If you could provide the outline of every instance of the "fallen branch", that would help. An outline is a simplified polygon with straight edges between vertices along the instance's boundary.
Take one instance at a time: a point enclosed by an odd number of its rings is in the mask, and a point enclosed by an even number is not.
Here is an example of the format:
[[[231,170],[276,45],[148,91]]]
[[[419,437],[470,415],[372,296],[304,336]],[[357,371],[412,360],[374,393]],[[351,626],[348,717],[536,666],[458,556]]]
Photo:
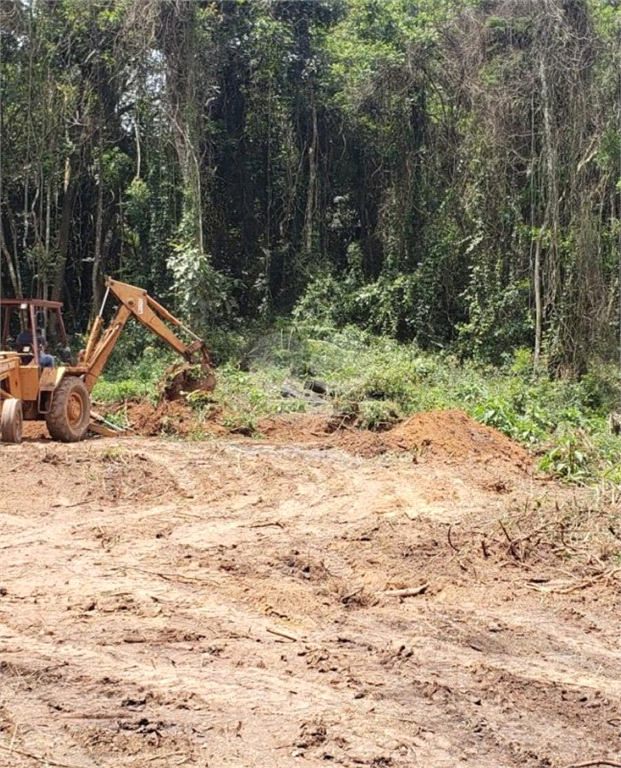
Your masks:
[[[284,529],[285,527],[283,523],[279,521],[272,522],[267,522],[252,524],[245,527],[252,528],[258,528],[275,526]]]
[[[297,638],[294,636],[290,634],[277,630],[275,630],[270,628],[266,628],[268,632],[274,635],[278,636],[297,642]]]
[[[528,588],[544,593],[551,594],[566,594],[586,588],[595,584],[597,580],[593,579],[588,579],[590,580],[582,581],[570,586],[558,588],[550,587],[544,587],[533,584],[527,584]]]
[[[521,543],[527,540],[536,534],[542,532],[553,523],[549,521],[534,529],[527,534],[521,536],[513,541],[514,544]]]
[[[499,524],[509,543],[509,552],[517,559],[523,562],[523,557],[516,549],[516,544],[521,540],[513,540],[509,534],[505,526],[501,520],[499,520]]]
[[[392,590],[387,590],[381,593],[388,596],[403,597],[416,596],[422,594],[427,591],[429,585],[426,583],[422,585],[417,587]]]
[[[483,554],[486,559],[490,557],[490,553],[484,536],[481,540],[481,546]]]
[[[528,588],[545,593],[566,594],[590,587],[600,581],[609,579],[621,571],[621,568],[613,568],[573,584],[544,587],[531,583],[525,584]]]
[[[90,503],[96,500],[89,498],[81,501],[69,504],[64,504],[59,502],[51,505],[51,508],[71,508],[79,506]]]
[[[454,545],[451,538],[452,524],[448,527],[447,535],[448,541],[448,542],[450,546],[455,552],[459,552],[459,548]]]

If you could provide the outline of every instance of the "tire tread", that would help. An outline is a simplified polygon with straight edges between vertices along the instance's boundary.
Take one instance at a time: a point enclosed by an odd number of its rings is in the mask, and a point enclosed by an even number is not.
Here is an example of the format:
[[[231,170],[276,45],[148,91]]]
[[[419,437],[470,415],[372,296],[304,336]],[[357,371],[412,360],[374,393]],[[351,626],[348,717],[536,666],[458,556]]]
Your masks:
[[[66,376],[54,391],[50,410],[46,416],[46,424],[51,437],[62,442],[76,442],[81,440],[86,433],[90,419],[90,396],[83,381],[75,376]],[[66,417],[66,405],[69,395],[77,389],[81,392],[85,405],[83,418],[77,429],[72,428]]]

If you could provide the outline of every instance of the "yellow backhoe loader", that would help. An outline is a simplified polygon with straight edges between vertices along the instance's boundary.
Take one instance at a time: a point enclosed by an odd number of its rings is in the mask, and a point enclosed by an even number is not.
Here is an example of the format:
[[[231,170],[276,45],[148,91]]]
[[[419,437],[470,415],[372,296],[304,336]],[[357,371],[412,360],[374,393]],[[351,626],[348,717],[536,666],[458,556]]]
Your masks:
[[[31,299],[0,299],[2,326],[0,362],[1,442],[21,443],[23,420],[45,420],[52,439],[68,442],[81,441],[89,429],[106,434],[107,430],[96,421],[91,411],[90,394],[110,355],[128,318],[134,317],[181,355],[190,365],[201,365],[200,388],[211,392],[216,385],[207,348],[204,342],[142,289],[108,278],[106,282],[106,293],[99,313],[93,324],[85,349],[80,352],[76,363],[56,365],[55,359],[45,351],[45,326],[52,327],[66,349],[67,343],[60,302]],[[110,294],[118,300],[119,306],[112,320],[104,327],[103,311]],[[170,329],[171,325],[182,330],[192,340],[187,345]],[[10,340],[13,331],[18,332],[12,344]]]

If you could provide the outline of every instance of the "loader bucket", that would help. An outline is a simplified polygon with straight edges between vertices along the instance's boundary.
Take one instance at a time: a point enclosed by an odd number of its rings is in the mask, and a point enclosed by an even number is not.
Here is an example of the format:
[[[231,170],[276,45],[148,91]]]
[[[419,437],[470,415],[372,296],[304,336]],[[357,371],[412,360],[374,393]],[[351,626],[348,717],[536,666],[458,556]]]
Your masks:
[[[163,398],[170,401],[180,400],[190,393],[201,391],[207,394],[215,389],[216,380],[212,369],[206,364],[191,364],[186,362],[173,365],[165,373],[161,388]]]

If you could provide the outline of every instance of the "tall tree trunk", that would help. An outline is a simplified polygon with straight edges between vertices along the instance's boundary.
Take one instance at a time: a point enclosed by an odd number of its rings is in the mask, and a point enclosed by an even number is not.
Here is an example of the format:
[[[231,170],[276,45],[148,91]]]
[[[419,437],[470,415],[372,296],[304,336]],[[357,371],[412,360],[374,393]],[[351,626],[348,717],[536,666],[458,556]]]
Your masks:
[[[556,151],[552,127],[553,121],[546,64],[542,56],[539,63],[539,74],[541,85],[544,137],[543,146],[546,185],[546,199],[544,219],[538,235],[535,253],[534,276],[535,305],[536,311],[534,365],[539,364],[542,344],[543,320],[547,304],[553,303],[557,288],[555,276],[557,268],[556,262],[558,233],[558,190],[556,178]],[[550,238],[547,275],[548,279],[545,299],[543,294],[542,261],[541,257],[543,237],[549,227]]]
[[[547,204],[543,222],[538,233],[535,251],[533,280],[534,286],[535,310],[535,341],[533,363],[535,368],[539,365],[541,352],[542,338],[543,316],[542,282],[541,269],[541,249],[543,237],[548,225],[549,211],[549,207]]]
[[[4,229],[0,221],[1,230],[0,231],[0,246],[6,262],[12,287],[16,298],[22,298],[21,284],[16,266],[17,261],[14,263],[12,256],[6,244],[6,240],[4,234]]]
[[[98,312],[101,303],[102,293],[100,274],[102,250],[103,214],[103,194],[104,190],[103,171],[103,139],[100,133],[99,150],[99,175],[97,201],[95,235],[94,254],[91,277],[93,305],[92,312],[93,316]]]
[[[75,183],[73,177],[71,157],[65,157],[62,210],[57,243],[57,258],[52,289],[52,299],[56,301],[62,301],[64,292],[64,281],[69,245],[69,240],[75,194]]]
[[[315,230],[315,217],[317,190],[317,153],[318,137],[317,112],[313,97],[312,112],[312,136],[308,151],[309,176],[304,227],[304,248],[307,256],[312,253]]]
[[[199,89],[200,78],[197,71],[198,56],[196,34],[196,12],[194,4],[176,0],[174,4],[161,4],[163,27],[166,31],[161,40],[167,63],[167,93],[170,110],[169,118],[173,127],[174,140],[187,197],[184,203],[184,218],[191,223],[194,244],[202,255],[204,248],[202,199],[202,182],[200,162],[200,148],[202,131]]]
[[[50,292],[50,261],[51,253],[50,249],[51,241],[51,208],[52,188],[51,177],[49,174],[45,186],[45,193],[46,197],[45,208],[45,223],[44,246],[44,253],[43,257],[45,262],[45,271],[44,269],[45,279],[42,289],[42,298],[48,299]]]

